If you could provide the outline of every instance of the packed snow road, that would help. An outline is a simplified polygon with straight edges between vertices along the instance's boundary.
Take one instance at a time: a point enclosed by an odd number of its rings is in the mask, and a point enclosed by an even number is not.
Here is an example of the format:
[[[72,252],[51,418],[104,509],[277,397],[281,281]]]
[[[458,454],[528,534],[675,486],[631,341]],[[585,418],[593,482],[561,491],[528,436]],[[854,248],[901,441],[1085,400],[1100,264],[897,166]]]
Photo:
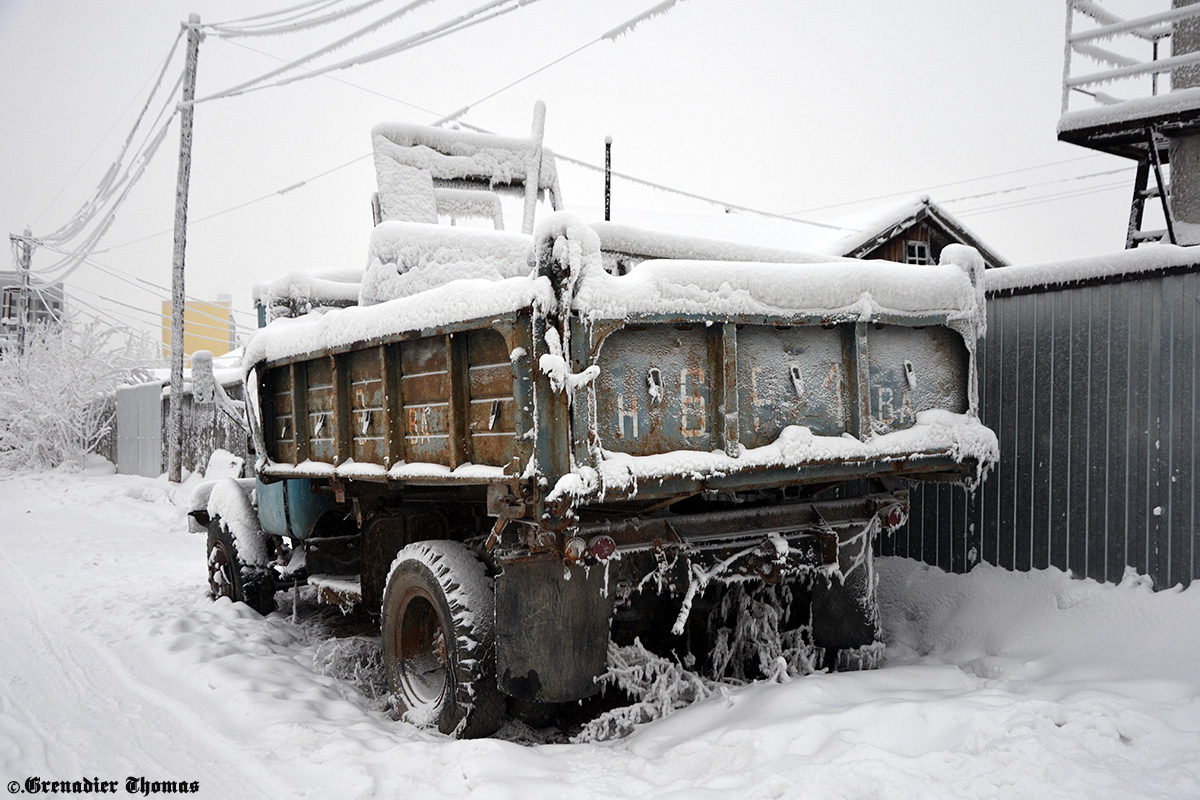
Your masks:
[[[529,745],[499,740],[459,742],[393,721],[382,704],[364,636],[329,639],[330,613],[302,604],[293,619],[287,595],[279,595],[281,611],[264,619],[243,606],[206,597],[203,538],[187,533],[178,493],[160,482],[117,475],[57,475],[0,478],[0,583],[7,591],[0,613],[0,778],[5,782],[115,780],[122,794],[128,777],[198,784],[201,797],[576,797],[785,798],[1200,797],[1200,590],[1154,592],[1133,575],[1118,586],[1071,580],[1057,570],[1017,575],[982,566],[967,576],[950,576],[908,561],[885,559],[879,568],[889,644],[887,665],[877,672],[815,676],[725,690],[614,742]]]

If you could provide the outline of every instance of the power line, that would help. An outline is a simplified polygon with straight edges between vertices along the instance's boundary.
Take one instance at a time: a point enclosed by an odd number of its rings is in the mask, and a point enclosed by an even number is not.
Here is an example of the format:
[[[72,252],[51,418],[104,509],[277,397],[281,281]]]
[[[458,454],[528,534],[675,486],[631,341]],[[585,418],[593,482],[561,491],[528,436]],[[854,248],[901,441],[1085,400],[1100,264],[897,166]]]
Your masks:
[[[383,0],[368,0],[350,8],[323,14],[319,14],[326,9],[339,4],[342,0],[321,0],[317,8],[294,14],[290,17],[284,17],[268,22],[246,25],[239,25],[235,23],[218,23],[205,26],[206,30],[218,37],[268,36],[294,33],[328,24],[355,15]]]
[[[217,93],[197,99],[196,103],[244,94],[251,91],[282,86],[321,75],[327,72],[365,64],[418,46],[533,3],[538,0],[490,0],[482,5],[430,29],[360,55],[313,70],[304,74],[281,79],[268,84],[264,82],[339,48],[401,17],[429,0],[414,0],[401,9],[329,45],[258,77]]]
[[[88,264],[126,283],[134,286],[154,295],[160,299],[170,299],[171,291],[170,289],[110,266],[103,265],[93,260],[89,260]],[[257,319],[257,315],[252,312],[243,311],[230,306],[229,312]],[[208,303],[213,302],[185,294],[185,299],[200,303]],[[253,326],[245,326],[247,330],[253,330]]]
[[[217,23],[217,27],[231,26],[243,23],[268,19],[274,17],[281,17],[291,14],[301,14],[312,13],[313,7],[318,6],[323,8],[335,4],[341,0],[308,0],[297,5],[275,11],[258,14]]]
[[[100,138],[95,145],[59,190],[34,219],[32,225],[35,225],[74,180],[103,144],[125,115],[141,95],[147,85],[154,79],[159,67],[154,69],[107,130]],[[183,34],[181,29],[164,63],[169,63],[180,38]]]
[[[326,73],[321,77],[397,103],[430,115],[436,117],[437,112],[401,99],[396,97]],[[219,39],[218,41],[241,48],[273,60],[286,63],[286,59],[271,54],[238,41],[226,39]],[[311,72],[307,67],[299,68]]]
[[[122,281],[152,294],[160,300],[170,300],[170,291],[164,287],[158,286],[135,276],[123,277],[112,268],[108,268],[91,260],[86,260],[88,265]],[[212,314],[194,306],[190,309],[195,314],[217,321],[223,324],[232,324],[237,332],[247,334],[252,333],[256,328],[242,324],[233,319]],[[185,295],[185,299],[197,303],[212,304],[212,301],[203,300],[190,295]],[[229,311],[233,313],[237,313],[252,317],[257,316],[249,312],[241,311],[230,306]]]
[[[342,164],[280,189],[211,214],[188,221],[188,227],[189,231],[192,226],[233,212],[286,193],[305,186],[309,183],[319,179],[371,157],[373,153],[366,153]],[[173,233],[173,228],[164,230],[92,252],[102,254],[164,235]]]
[[[472,108],[508,90],[530,78],[554,66],[599,42],[606,40],[614,40],[620,35],[631,30],[641,22],[651,17],[665,12],[679,0],[666,0],[657,4],[565,54],[531,71],[502,87],[467,105],[450,115],[442,118],[432,124],[438,127],[464,115]]]
[[[786,212],[783,216],[790,216],[852,205],[902,196],[925,193],[930,191],[998,177],[1002,177],[1075,162],[1088,159],[1100,157],[1101,154],[1088,155],[985,175],[919,188],[862,198],[831,204],[807,208],[791,212]]]
[[[149,324],[156,324],[161,328],[165,328],[162,322],[170,320],[171,315],[156,313],[109,297],[100,293],[80,287],[74,287],[75,291],[82,291],[104,301],[153,318],[157,318],[157,323],[152,322]],[[228,343],[228,337],[220,338],[204,335],[196,331],[188,332],[189,338]]]
[[[1098,177],[1126,173],[1136,168],[1131,166],[1109,170],[1030,184],[955,198],[937,201],[941,203],[951,203],[1013,193],[1039,187],[1073,182]]]
[[[72,298],[73,305],[80,306],[91,312],[95,319],[105,318],[108,323],[134,337],[157,348],[164,350],[169,354],[171,349],[169,343],[159,341],[131,327],[129,323],[136,325],[143,324],[129,318],[124,322],[116,315],[101,309],[80,298]]]
[[[39,237],[43,241],[59,243],[72,239],[96,216],[100,207],[110,199],[120,187],[130,180],[130,171],[140,158],[152,156],[162,136],[149,135],[122,173],[121,166],[153,100],[159,89],[182,35],[182,31],[177,36],[158,74],[157,78],[116,159],[111,165],[92,195],[68,222],[52,233]],[[150,126],[152,130],[166,111],[182,77],[182,73],[173,90],[168,93],[164,107],[159,111],[154,122]],[[118,207],[125,195],[123,193],[116,203]],[[147,147],[153,142],[153,146],[148,152]],[[115,212],[115,205],[110,213]]]
[[[1046,195],[1023,200],[1011,201],[964,210],[955,214],[959,216],[969,216],[1007,210],[1064,199],[1089,195],[1120,188],[1129,189],[1129,182],[1123,181],[1085,189],[1080,189]]]

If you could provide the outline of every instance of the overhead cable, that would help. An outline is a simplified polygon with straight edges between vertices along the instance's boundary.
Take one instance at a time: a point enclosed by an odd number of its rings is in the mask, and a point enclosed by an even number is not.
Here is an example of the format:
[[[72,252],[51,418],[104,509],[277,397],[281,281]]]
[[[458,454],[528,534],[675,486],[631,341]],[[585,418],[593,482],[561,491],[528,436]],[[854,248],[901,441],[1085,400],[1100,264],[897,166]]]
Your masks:
[[[1121,181],[1083,189],[1079,189],[1062,192],[1021,200],[1009,201],[955,212],[957,216],[965,217],[980,214],[1014,209],[1068,198],[1085,196],[1115,189],[1129,189],[1129,182]]]
[[[326,3],[319,9],[294,16],[290,18],[248,25],[233,25],[220,23],[203,26],[208,34],[221,38],[229,38],[280,35],[294,33],[333,23],[359,13],[384,0],[367,0],[343,10],[320,14],[325,8],[336,5],[340,0]]]
[[[251,91],[282,86],[337,70],[368,63],[403,51],[494,17],[533,3],[538,0],[491,0],[483,5],[439,25],[369,52],[298,75],[282,78],[272,83],[264,83],[308,62],[334,51],[359,38],[373,32],[431,0],[414,0],[402,8],[335,42],[251,80],[214,94],[196,99],[196,103],[240,95]]]
[[[819,206],[806,208],[791,212],[786,212],[784,216],[790,216],[891,198],[924,193],[934,190],[998,177],[1002,177],[1099,157],[1103,154],[1091,154],[1057,161],[980,176],[914,189],[906,190]]]
[[[102,180],[91,196],[68,222],[52,233],[38,237],[43,242],[62,242],[73,238],[96,214],[100,206],[109,199],[129,174],[128,166],[121,178],[121,166],[153,100],[158,92],[182,35],[180,30],[158,74],[157,78],[122,147],[115,161],[111,164]],[[175,87],[168,96],[168,101],[177,90],[182,78],[182,71]],[[141,150],[130,159],[131,164],[142,154]],[[160,110],[158,118],[164,113]]]

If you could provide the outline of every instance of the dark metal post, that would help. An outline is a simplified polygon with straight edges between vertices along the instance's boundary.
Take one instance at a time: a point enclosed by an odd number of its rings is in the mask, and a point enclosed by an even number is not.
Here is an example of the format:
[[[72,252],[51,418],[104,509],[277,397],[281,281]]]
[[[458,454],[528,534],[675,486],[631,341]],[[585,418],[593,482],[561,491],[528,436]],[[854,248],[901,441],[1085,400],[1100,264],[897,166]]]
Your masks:
[[[168,480],[177,484],[181,481],[182,463],[182,424],[185,290],[184,284],[187,208],[190,177],[193,113],[198,48],[202,37],[199,16],[191,13],[185,26],[188,32],[187,48],[182,101],[180,105],[180,153],[177,177],[176,207],[172,277],[171,381],[169,403],[169,441]]]
[[[610,221],[611,217],[611,154],[612,136],[606,136],[605,141],[605,210],[604,217],[605,221]]]

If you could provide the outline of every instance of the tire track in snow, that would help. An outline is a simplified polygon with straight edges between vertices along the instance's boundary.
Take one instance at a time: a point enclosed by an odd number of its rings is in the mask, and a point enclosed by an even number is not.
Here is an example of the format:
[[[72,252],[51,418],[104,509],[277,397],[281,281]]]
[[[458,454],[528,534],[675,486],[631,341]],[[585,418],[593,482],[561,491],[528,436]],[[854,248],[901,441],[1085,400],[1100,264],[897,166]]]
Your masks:
[[[113,652],[67,621],[64,615],[40,602],[20,564],[10,560],[0,565],[0,581],[10,587],[5,626],[8,635],[22,641],[22,648],[5,648],[0,655],[0,672],[27,677],[20,684],[0,689],[5,698],[7,733],[24,746],[16,762],[7,764],[5,774],[38,775],[51,779],[70,780],[93,774],[108,780],[142,775],[151,780],[199,780],[204,791],[244,797],[252,785],[264,794],[278,788],[278,779],[236,749],[219,746],[224,737],[198,719],[196,711],[135,677]]]

